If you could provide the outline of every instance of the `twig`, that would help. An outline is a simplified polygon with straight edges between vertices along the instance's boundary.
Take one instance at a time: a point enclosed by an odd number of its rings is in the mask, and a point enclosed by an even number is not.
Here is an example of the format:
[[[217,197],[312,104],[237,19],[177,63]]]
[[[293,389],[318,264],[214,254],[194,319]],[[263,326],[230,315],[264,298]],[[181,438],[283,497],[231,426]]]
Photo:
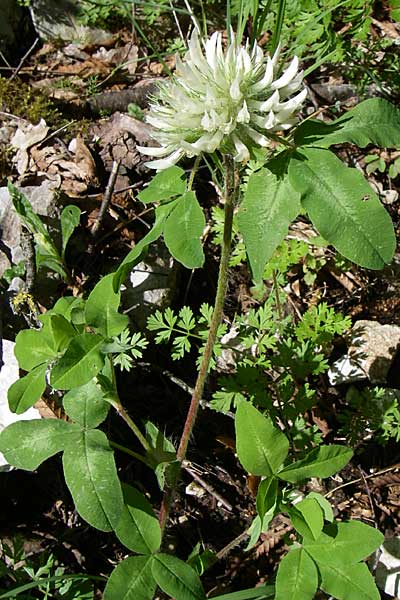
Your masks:
[[[215,491],[213,487],[204,480],[190,467],[191,463],[187,461],[183,461],[182,468],[194,479],[209,493],[216,498],[217,501],[221,503],[221,505],[229,511],[232,511],[232,506],[225,498]]]
[[[383,474],[394,470],[400,467],[400,463],[396,463],[396,464],[390,467],[381,470],[369,475],[364,476],[364,478],[359,478],[342,484],[334,488],[325,494],[324,497],[327,498],[333,495],[337,491],[344,488],[365,481],[363,480],[368,480],[374,478]]]
[[[361,478],[364,484],[366,492],[368,496],[370,506],[375,528],[379,529],[376,521],[376,517],[374,505],[371,495],[367,480],[365,474],[360,465],[358,465],[358,469],[361,475]]]
[[[25,61],[29,56],[39,42],[41,38],[37,37],[34,42],[25,54],[21,59],[18,65],[14,71],[10,78],[10,81],[14,79],[17,75],[22,67]]]
[[[217,553],[217,559],[220,560],[224,558],[227,554],[229,554],[232,549],[240,544],[248,537],[249,537],[248,530],[246,530],[243,532],[233,540],[230,542]]]
[[[4,61],[8,68],[8,69],[13,70],[13,69],[3,53],[2,52],[0,49],[0,58]]]
[[[362,480],[363,480],[366,492],[368,496],[370,506],[374,524],[374,527],[378,530],[378,526],[376,516],[374,504],[366,478],[365,474],[360,465],[358,465],[358,469],[361,475]],[[372,572],[375,573],[378,565],[381,552],[380,548],[376,548],[378,549],[374,552],[371,567]]]
[[[0,115],[4,116],[11,119],[14,119],[22,121],[26,123],[30,123],[29,122],[28,120],[10,113],[2,111],[0,111]]]
[[[111,200],[112,195],[117,177],[120,164],[120,161],[115,161],[114,159],[113,163],[112,168],[100,209],[95,222],[91,231],[91,235],[95,238],[99,231]]]
[[[56,136],[60,133],[66,129],[70,127],[78,121],[75,119],[51,133],[47,136],[40,142],[36,145],[40,146],[47,142],[50,139]]]

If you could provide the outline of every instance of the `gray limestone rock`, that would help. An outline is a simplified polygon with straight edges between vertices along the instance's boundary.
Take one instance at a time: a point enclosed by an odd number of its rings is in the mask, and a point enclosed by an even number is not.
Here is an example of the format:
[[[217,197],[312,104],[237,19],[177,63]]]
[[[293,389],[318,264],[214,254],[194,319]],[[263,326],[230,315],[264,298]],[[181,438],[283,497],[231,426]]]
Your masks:
[[[347,333],[348,345],[348,351],[347,355],[336,361],[328,371],[328,376],[331,384],[336,385],[366,379],[375,384],[385,383],[390,368],[394,358],[400,346],[400,327],[396,325],[382,325],[375,321],[361,320],[356,322],[352,329]]]
[[[1,242],[0,249],[0,277],[3,275],[4,271],[10,267],[12,263],[17,264],[24,258],[20,244],[21,226],[19,218],[13,206],[7,187],[2,187],[0,190],[0,238]],[[40,186],[20,188],[30,201],[34,210],[38,215],[46,217],[55,218],[58,214],[58,208],[56,198],[56,192],[53,181],[45,180]]]
[[[38,34],[42,40],[47,41],[57,39],[68,42],[76,42],[82,45],[100,45],[107,44],[114,37],[111,33],[101,29],[88,27],[79,23],[78,17],[80,5],[79,0],[33,0],[30,7],[31,14],[33,23]]]
[[[162,242],[158,241],[151,245],[145,259],[135,266],[125,284],[125,288],[122,292],[122,305],[134,323],[141,329],[145,327],[148,317],[156,310],[162,310],[170,305],[176,290],[178,269],[177,265]]]

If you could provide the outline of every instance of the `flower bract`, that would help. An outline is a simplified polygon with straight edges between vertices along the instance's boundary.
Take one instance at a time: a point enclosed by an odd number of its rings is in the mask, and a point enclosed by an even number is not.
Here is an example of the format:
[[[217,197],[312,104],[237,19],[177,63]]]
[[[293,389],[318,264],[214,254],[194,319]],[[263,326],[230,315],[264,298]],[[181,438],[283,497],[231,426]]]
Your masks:
[[[280,75],[278,62],[279,50],[272,56],[265,57],[262,49],[255,43],[251,48],[248,41],[241,46],[233,34],[227,47],[223,49],[221,32],[216,32],[202,45],[195,29],[190,39],[187,51],[182,61],[178,56],[175,74],[160,85],[158,95],[152,99],[146,121],[153,126],[153,138],[159,143],[159,147],[138,147],[141,152],[157,159],[145,164],[150,167],[160,170],[175,164],[184,156],[192,157],[204,153],[212,153],[217,150],[231,154],[236,162],[249,161],[252,145],[267,147],[271,143],[268,134],[289,129],[296,121],[296,114],[308,93],[303,84],[303,72],[298,70],[299,62],[296,56]]]

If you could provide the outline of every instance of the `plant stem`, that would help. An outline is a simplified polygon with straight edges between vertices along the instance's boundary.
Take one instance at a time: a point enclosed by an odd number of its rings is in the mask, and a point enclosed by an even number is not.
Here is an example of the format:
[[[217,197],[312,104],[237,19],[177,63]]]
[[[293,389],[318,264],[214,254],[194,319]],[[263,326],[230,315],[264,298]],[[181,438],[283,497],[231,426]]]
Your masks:
[[[147,465],[148,467],[148,463],[145,458],[141,455],[124,446],[113,441],[109,440],[109,442],[110,446],[115,448],[115,449],[119,450],[132,457]]]
[[[235,180],[236,173],[232,157],[226,154],[224,158],[225,176],[225,194],[224,227],[223,238],[215,302],[207,340],[186,420],[177,453],[177,459],[180,464],[185,458],[190,437],[195,423],[200,401],[202,397],[205,383],[207,377],[219,326],[222,318],[223,309],[227,286],[229,261],[231,248],[233,213],[238,193],[238,187]],[[170,487],[165,490],[159,516],[161,529],[164,531],[168,517],[179,474],[179,472]]]
[[[108,396],[107,400],[115,409],[135,435],[142,446],[146,452],[149,452],[151,449],[150,445],[147,440],[138,427],[131,418],[123,407],[119,398],[116,383],[115,371],[113,363],[111,358],[111,356],[109,360],[111,369],[113,386],[114,392],[112,398]]]

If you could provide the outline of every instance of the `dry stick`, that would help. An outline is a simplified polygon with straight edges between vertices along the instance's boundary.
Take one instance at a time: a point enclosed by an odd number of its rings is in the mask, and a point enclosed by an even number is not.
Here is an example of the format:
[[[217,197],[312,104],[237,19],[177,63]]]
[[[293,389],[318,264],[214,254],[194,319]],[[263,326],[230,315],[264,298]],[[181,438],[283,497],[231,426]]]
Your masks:
[[[233,214],[238,192],[238,187],[235,180],[235,170],[233,160],[230,155],[224,155],[225,175],[225,203],[223,239],[216,295],[213,313],[207,340],[202,360],[183,431],[177,453],[177,462],[182,463],[185,458],[188,445],[195,422],[210,364],[219,326],[221,321],[227,286],[229,261],[231,249],[232,229]],[[170,487],[166,489],[161,506],[159,517],[161,529],[164,532],[179,475],[178,473]]]
[[[201,477],[197,474],[193,468],[190,467],[191,463],[185,460],[182,464],[182,468],[195,480],[210,494],[215,497],[215,498],[227,511],[232,511],[232,505],[209,484]]]
[[[370,475],[366,475],[362,478],[355,479],[344,483],[337,486],[323,495],[327,498],[333,495],[337,491],[346,487],[357,484],[366,480],[374,478],[378,476],[394,470],[400,468],[400,463],[396,463],[396,464],[371,474]]]
[[[29,49],[21,59],[18,65],[13,73],[10,78],[10,81],[14,79],[17,75],[21,69],[25,61],[29,56],[39,42],[41,38],[37,37],[32,45]]]
[[[95,238],[99,231],[111,200],[120,164],[120,161],[113,160],[112,169],[110,175],[104,195],[98,215],[91,231],[91,235]]]

